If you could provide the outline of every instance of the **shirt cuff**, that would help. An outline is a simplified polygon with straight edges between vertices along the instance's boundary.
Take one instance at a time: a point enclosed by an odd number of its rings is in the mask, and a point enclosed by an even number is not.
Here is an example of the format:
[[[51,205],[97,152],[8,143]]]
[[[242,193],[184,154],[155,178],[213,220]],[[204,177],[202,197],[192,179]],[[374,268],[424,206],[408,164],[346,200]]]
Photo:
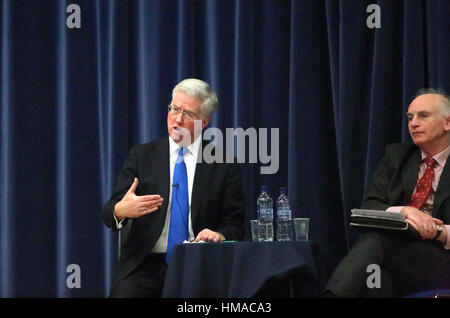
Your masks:
[[[392,212],[401,213],[401,210],[405,207],[403,206],[391,206],[393,207],[389,207],[386,211],[388,212]]]
[[[446,227],[447,233],[447,238],[445,244],[443,244],[444,249],[450,249],[450,225],[442,225]],[[390,207],[385,211],[390,212],[396,212],[400,213],[402,209],[405,206],[394,206]]]
[[[122,222],[125,220],[123,219],[119,222],[116,217],[113,211],[113,217],[115,221],[117,231],[118,230],[120,230],[123,226]]]
[[[447,234],[447,238],[445,243],[444,246],[445,249],[450,249],[450,225],[442,225],[446,228]]]

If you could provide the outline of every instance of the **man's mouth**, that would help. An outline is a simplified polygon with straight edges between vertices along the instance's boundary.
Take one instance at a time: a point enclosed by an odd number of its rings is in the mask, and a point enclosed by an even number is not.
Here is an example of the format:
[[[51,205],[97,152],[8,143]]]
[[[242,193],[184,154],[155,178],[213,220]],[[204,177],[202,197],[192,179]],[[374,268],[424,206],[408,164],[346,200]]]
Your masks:
[[[175,126],[174,128],[173,126],[172,132],[174,135],[182,137],[183,136],[189,133],[186,128]]]

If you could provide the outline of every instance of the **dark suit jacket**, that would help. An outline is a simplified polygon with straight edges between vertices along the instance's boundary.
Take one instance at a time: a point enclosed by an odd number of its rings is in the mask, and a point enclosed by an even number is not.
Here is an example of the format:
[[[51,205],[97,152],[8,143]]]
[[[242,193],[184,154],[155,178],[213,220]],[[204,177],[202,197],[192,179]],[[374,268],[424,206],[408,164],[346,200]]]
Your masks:
[[[398,143],[391,144],[386,147],[385,155],[373,175],[371,184],[366,190],[361,208],[372,209],[379,209],[384,210],[391,206],[396,206],[407,205],[416,184],[421,160],[421,152],[419,147],[411,143]],[[432,215],[437,218],[442,220],[446,224],[450,224],[450,160],[447,160],[440,179],[436,192]]]
[[[130,187],[135,177],[139,179],[136,195],[159,194],[164,198],[164,202],[156,212],[132,220],[128,238],[123,247],[121,257],[113,280],[112,287],[140,264],[150,252],[161,234],[165,222],[168,204],[170,180],[169,155],[169,136],[148,143],[140,145],[132,149],[119,174],[114,194],[104,206],[103,213],[104,224],[112,229],[116,229],[113,213],[115,204],[121,200]],[[242,185],[240,169],[237,163],[210,163],[197,163],[191,201],[191,215],[193,231],[195,236],[202,230],[206,228],[219,232],[225,236],[227,240],[239,240],[243,239],[244,229],[245,201]]]

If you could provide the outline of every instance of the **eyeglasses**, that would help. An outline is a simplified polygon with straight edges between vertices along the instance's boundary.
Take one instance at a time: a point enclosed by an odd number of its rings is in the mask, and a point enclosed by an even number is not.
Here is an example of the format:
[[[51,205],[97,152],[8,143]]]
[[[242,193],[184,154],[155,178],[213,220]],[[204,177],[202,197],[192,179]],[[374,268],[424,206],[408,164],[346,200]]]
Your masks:
[[[197,115],[191,112],[182,110],[181,108],[175,105],[168,105],[168,111],[175,115],[179,115],[181,112],[183,118],[188,120],[192,120],[196,119]]]

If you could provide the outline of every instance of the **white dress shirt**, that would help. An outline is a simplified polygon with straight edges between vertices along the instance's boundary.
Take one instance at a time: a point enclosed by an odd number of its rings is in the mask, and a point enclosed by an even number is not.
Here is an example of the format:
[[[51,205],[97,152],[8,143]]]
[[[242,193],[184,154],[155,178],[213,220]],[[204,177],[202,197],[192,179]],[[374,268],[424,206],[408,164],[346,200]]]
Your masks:
[[[173,176],[175,164],[178,157],[178,152],[180,147],[169,135],[170,172],[170,187],[168,209],[166,215],[165,223],[161,234],[151,252],[154,253],[165,253],[167,249],[167,246],[170,222],[171,206]],[[191,203],[192,191],[198,153],[200,146],[201,138],[199,136],[193,143],[186,147],[187,149],[184,155],[184,159],[187,171],[188,183],[189,209],[189,223],[188,228],[189,236],[188,240],[191,241],[195,239],[192,228],[191,215]]]

